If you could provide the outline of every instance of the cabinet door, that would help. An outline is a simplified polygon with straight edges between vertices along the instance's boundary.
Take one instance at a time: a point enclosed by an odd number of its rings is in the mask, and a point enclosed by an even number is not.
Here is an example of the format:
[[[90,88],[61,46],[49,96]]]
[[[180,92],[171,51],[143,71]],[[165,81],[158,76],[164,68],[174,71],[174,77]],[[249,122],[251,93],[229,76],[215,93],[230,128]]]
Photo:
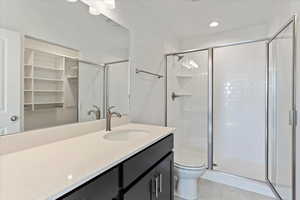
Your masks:
[[[68,194],[63,197],[59,198],[59,200],[111,200],[115,198],[117,198],[119,189],[118,178],[119,180],[118,173],[118,168],[116,168],[94,179],[72,192]]]
[[[173,200],[173,153],[172,153],[157,165],[146,175],[141,179],[124,194],[124,200]]]
[[[151,171],[133,186],[124,194],[124,200],[154,200],[153,195],[154,187],[153,183],[154,179],[154,173]]]
[[[173,157],[173,153],[166,158],[156,167],[155,171],[156,180],[158,179],[158,187],[157,185],[158,191],[158,199],[161,200],[173,200]]]

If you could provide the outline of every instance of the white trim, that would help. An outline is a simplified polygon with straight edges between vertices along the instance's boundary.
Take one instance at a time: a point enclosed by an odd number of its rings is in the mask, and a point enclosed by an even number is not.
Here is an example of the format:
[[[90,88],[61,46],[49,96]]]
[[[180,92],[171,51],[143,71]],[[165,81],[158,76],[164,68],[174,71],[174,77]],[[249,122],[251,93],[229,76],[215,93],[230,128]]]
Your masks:
[[[204,179],[219,183],[233,187],[241,189],[247,191],[256,193],[270,197],[275,198],[275,197],[272,191],[268,186],[266,183],[261,182],[237,176],[216,171],[207,170],[205,174],[201,177]]]

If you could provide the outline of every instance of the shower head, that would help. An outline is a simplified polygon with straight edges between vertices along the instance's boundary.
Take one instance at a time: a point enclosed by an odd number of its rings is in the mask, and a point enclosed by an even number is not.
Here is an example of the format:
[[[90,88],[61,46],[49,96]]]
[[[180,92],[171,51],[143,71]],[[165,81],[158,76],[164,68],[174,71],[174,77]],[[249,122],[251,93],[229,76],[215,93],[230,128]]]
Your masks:
[[[183,55],[180,55],[174,54],[174,56],[177,56],[177,60],[180,64],[181,62],[181,65],[189,69],[195,68],[199,68],[199,65],[192,59],[188,58]]]
[[[178,57],[178,61],[180,61],[185,57],[182,55],[175,55]]]

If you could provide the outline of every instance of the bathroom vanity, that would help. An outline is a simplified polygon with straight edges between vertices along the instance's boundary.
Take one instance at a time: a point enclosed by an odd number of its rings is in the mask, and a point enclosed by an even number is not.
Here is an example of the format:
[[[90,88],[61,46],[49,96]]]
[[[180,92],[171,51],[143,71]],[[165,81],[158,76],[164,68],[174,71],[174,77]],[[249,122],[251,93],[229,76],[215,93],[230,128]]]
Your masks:
[[[108,200],[118,199],[131,200],[169,200],[173,199],[173,177],[173,155],[172,151],[173,147],[173,135],[169,135],[141,152],[131,157],[125,161],[101,175],[84,184],[73,191],[58,199],[61,200],[70,200],[87,199],[91,200],[95,199]]]
[[[170,128],[148,125],[128,123],[112,128],[112,132],[106,132],[105,130],[92,132],[79,136],[20,150],[20,151],[11,152],[0,155],[0,173],[1,177],[0,186],[0,199],[21,200],[30,200],[34,199],[45,200],[150,200],[173,200],[173,135],[174,129]],[[76,124],[73,128],[77,128],[78,131],[85,126]],[[61,126],[61,129],[71,130],[72,127]],[[53,129],[45,129],[44,131],[50,131]]]

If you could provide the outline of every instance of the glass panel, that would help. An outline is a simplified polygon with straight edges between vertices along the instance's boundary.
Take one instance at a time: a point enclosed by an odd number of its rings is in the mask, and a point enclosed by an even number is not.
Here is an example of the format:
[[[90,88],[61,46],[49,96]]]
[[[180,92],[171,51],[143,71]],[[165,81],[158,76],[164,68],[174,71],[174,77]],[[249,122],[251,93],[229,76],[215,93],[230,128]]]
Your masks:
[[[283,199],[287,200],[292,199],[292,171],[291,173],[292,165],[292,126],[289,125],[289,112],[292,107],[292,84],[293,52],[293,26],[291,25],[274,40],[270,44],[270,51],[269,88],[269,156],[269,179]]]
[[[109,97],[109,104],[110,106],[114,106],[116,107],[114,110],[121,113],[121,114],[125,115],[129,113],[129,67],[128,62],[124,62],[126,63],[115,64],[110,66],[109,69],[109,80],[108,78],[109,84],[109,93],[108,91]]]
[[[175,163],[189,167],[201,167],[207,165],[207,154],[208,118],[208,51],[202,51],[200,52],[190,53],[178,56],[168,56],[168,86],[167,90],[168,100],[168,126],[172,127],[176,127],[175,136]],[[174,97],[172,100],[172,93]]]
[[[241,176],[259,180],[265,180],[265,88],[266,51],[265,42],[260,42],[248,44],[214,49],[214,99],[213,103],[214,109],[214,163],[218,165],[214,169]]]
[[[97,112],[100,108],[101,113],[100,116],[102,119],[104,116],[103,110],[104,80],[104,68],[93,65],[82,63],[80,61],[79,66],[79,122],[90,121],[97,119]]]

